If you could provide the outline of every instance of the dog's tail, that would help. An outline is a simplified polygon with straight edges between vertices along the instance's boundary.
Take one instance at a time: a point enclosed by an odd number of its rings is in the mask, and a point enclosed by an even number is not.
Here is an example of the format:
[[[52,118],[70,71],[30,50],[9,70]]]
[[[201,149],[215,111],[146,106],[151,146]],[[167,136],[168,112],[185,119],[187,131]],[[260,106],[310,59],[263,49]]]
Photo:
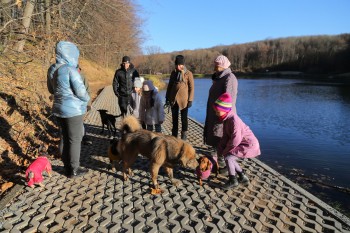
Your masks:
[[[123,116],[123,114],[118,114],[120,115],[111,115],[116,118]]]
[[[142,128],[142,127],[138,119],[134,116],[130,115],[130,116],[125,117],[122,122],[121,127],[121,131],[124,133],[129,133],[134,132]]]

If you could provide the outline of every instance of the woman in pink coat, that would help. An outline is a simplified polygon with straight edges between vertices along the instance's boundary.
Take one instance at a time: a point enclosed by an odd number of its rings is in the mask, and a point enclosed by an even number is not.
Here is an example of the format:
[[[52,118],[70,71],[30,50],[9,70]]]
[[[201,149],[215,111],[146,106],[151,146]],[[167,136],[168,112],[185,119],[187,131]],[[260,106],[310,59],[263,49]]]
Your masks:
[[[249,179],[244,173],[237,161],[238,158],[252,158],[261,154],[258,140],[250,129],[239,117],[232,109],[233,106],[231,97],[228,93],[224,93],[216,100],[213,106],[215,112],[220,121],[223,122],[223,135],[218,145],[217,152],[219,156],[224,156],[229,174],[229,181],[224,186],[224,191],[238,186],[238,182],[242,183],[246,185],[249,183]],[[237,180],[236,174],[239,176]]]

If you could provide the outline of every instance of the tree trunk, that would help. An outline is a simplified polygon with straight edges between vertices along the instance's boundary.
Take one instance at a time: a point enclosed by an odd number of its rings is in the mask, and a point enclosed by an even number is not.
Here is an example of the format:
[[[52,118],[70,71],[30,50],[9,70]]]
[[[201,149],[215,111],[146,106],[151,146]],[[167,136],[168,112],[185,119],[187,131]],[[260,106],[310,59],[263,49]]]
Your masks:
[[[45,0],[45,25],[47,42],[46,47],[47,47],[46,52],[46,56],[45,63],[48,67],[50,63],[51,53],[52,55],[51,51],[52,51],[50,48],[52,43],[51,38],[51,12],[49,8],[50,8],[51,0]]]
[[[17,44],[17,50],[18,52],[22,52],[25,44],[25,39],[23,39],[27,33],[28,33],[31,21],[31,19],[34,9],[35,4],[35,0],[30,0],[26,2],[26,5],[24,10],[22,23],[23,28],[21,32],[22,32],[21,38],[22,38]]]
[[[11,4],[11,0],[1,0],[0,2],[3,9],[2,10],[0,13],[0,28],[5,27],[5,24],[12,20],[10,16],[11,16],[11,8],[8,6]],[[7,46],[8,39],[11,35],[11,29],[9,29],[9,31],[8,35],[2,37],[3,41],[1,42],[0,43],[2,45],[3,49],[2,53],[6,53],[7,49],[8,49]]]
[[[83,7],[82,7],[80,12],[73,25],[73,29],[76,29],[78,26],[78,24],[81,18],[82,14],[89,3],[89,0],[88,0],[84,3]]]
[[[49,35],[51,34],[51,16],[49,8],[50,6],[51,0],[45,0],[45,18],[46,34]]]

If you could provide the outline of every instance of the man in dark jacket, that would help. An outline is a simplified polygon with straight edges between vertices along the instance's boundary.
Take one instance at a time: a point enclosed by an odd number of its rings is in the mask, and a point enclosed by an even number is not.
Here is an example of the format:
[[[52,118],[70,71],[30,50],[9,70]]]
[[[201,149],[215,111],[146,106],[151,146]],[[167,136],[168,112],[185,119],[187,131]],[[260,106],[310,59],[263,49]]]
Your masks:
[[[118,102],[121,113],[124,117],[125,116],[127,115],[128,107],[131,103],[131,95],[133,88],[133,83],[136,77],[139,77],[139,73],[137,71],[134,67],[132,63],[130,63],[130,59],[128,56],[124,56],[122,59],[121,67],[117,70],[114,76],[113,83],[113,89],[115,94],[118,98]]]

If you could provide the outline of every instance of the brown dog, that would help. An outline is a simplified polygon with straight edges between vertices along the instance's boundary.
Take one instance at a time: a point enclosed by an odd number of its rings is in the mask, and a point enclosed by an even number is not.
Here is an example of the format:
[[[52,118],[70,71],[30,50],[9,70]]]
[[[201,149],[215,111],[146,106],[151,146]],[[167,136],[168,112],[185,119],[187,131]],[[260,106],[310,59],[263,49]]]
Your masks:
[[[208,179],[212,172],[216,173],[216,176],[214,177],[217,177],[219,172],[219,165],[216,157],[203,156],[198,159],[199,165],[196,169],[197,178],[199,182],[199,185],[202,186],[202,180],[204,180]]]
[[[121,155],[118,151],[117,148],[119,141],[119,140],[114,138],[114,139],[111,140],[110,145],[108,148],[108,154],[107,152],[110,161],[111,169],[114,167],[117,172],[118,168],[117,165],[121,162],[123,161],[123,157]],[[133,175],[131,168],[128,168],[127,170],[127,174],[123,172],[124,181],[125,180],[127,180],[127,177]]]
[[[155,146],[154,152],[150,158],[151,162],[151,168],[150,166],[152,182],[155,189],[159,189],[159,185],[157,181],[158,172],[161,166],[164,167],[172,183],[177,186],[180,182],[173,178],[173,167],[177,164],[184,167],[195,169],[198,165],[196,158],[196,153],[194,148],[188,143],[180,139],[167,135],[163,135],[153,139]]]
[[[123,120],[121,129],[123,133],[122,138],[118,141],[117,148],[120,157],[123,162],[123,174],[124,180],[128,180],[127,171],[135,161],[139,153],[150,160],[150,169],[153,186],[158,189],[159,187],[157,180],[158,173],[161,166],[165,167],[167,173],[171,181],[175,185],[179,184],[173,177],[173,168],[177,163],[184,167],[195,169],[198,165],[194,148],[186,142],[180,139],[174,137],[152,132],[147,130],[141,129],[141,126],[138,120],[133,116],[128,116]]]
[[[116,170],[118,170],[117,165],[122,159],[119,154],[117,150],[117,145],[119,140],[118,140],[115,138],[110,141],[110,146],[108,148],[108,157],[110,162],[111,168],[112,170],[113,166]]]
[[[125,181],[128,180],[128,177],[133,175],[131,168],[130,168],[135,161],[139,153],[145,156],[152,153],[152,147],[150,147],[151,141],[157,135],[149,131],[143,130],[137,119],[134,117],[127,117],[123,120],[121,129],[122,135],[122,139],[117,139],[115,138],[112,140],[108,149],[108,155],[112,169],[113,167],[118,171],[117,164],[122,162],[122,166],[123,178]],[[132,145],[135,143],[135,146]]]

